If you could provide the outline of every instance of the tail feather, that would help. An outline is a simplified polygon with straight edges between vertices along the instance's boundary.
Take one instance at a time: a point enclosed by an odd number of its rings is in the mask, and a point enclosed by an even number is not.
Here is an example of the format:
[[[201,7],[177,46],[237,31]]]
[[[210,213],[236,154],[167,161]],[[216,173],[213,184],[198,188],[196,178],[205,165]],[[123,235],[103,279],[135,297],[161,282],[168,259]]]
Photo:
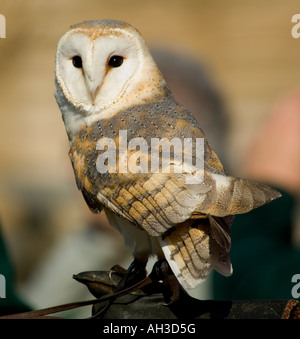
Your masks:
[[[193,288],[205,280],[213,268],[225,276],[229,276],[232,272],[229,256],[230,242],[229,227],[219,234],[226,233],[225,239],[222,243],[226,242],[226,246],[220,246],[219,241],[215,239],[212,230],[215,226],[207,217],[206,219],[188,220],[186,222],[177,225],[160,240],[163,251],[168,262],[173,272],[183,287],[187,289]]]
[[[205,197],[201,203],[196,207],[193,213],[194,217],[197,213],[210,215],[214,216],[223,217],[230,215],[241,214],[246,213],[271,201],[281,196],[281,194],[267,185],[250,180],[234,178],[229,176],[225,176],[217,174],[211,174],[206,178],[212,188],[211,190],[207,192]]]

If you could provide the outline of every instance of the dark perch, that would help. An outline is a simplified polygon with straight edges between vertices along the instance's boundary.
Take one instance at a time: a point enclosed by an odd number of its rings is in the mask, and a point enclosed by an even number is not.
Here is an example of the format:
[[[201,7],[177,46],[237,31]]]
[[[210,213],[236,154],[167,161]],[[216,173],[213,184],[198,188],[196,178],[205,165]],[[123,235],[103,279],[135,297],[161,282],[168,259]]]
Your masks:
[[[104,313],[99,316],[95,316],[100,309],[103,308],[103,304],[95,304],[92,310],[92,314],[97,318],[110,319],[184,319],[188,320],[197,319],[300,319],[299,304],[297,300],[281,300],[229,301],[199,300],[191,297],[181,288],[178,300],[172,302],[172,286],[153,279],[153,282],[124,296],[116,298],[106,309]],[[111,273],[103,271],[91,272],[84,272],[74,276],[75,279],[85,284],[93,295],[98,298],[108,293],[112,293],[124,273],[120,272],[115,272]]]
[[[161,277],[152,273],[144,281],[144,286],[140,288],[133,288],[131,291],[120,296],[114,296],[114,292],[121,278],[125,274],[123,270],[111,272],[103,271],[93,271],[83,272],[73,276],[74,278],[87,286],[89,290],[96,298],[91,301],[78,302],[56,306],[45,309],[3,316],[0,318],[13,319],[22,319],[53,318],[52,314],[88,305],[92,305],[92,318],[99,319],[173,319],[190,321],[196,319],[300,319],[299,301],[293,299],[289,300],[224,301],[204,300],[200,300],[190,297],[182,288],[179,292],[179,297],[172,301],[172,279],[168,279],[168,282],[162,282]],[[99,303],[98,298],[106,297],[108,294],[109,298]]]

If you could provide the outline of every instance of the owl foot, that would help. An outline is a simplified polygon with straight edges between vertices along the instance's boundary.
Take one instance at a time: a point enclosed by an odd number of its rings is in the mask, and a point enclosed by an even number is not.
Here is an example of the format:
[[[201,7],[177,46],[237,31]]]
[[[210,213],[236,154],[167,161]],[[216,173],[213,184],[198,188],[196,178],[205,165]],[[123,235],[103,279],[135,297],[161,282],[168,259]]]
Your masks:
[[[146,276],[147,275],[146,270],[146,262],[135,259],[131,264],[127,270],[125,274],[117,285],[116,288],[116,292],[120,291],[133,285],[143,280]]]
[[[152,271],[150,274],[150,278],[154,281],[160,282],[161,286],[161,290],[163,294],[166,301],[165,306],[169,306],[172,304],[177,302],[181,297],[183,293],[186,294],[186,293],[181,286],[172,271],[167,261],[164,259],[160,260],[154,264]]]

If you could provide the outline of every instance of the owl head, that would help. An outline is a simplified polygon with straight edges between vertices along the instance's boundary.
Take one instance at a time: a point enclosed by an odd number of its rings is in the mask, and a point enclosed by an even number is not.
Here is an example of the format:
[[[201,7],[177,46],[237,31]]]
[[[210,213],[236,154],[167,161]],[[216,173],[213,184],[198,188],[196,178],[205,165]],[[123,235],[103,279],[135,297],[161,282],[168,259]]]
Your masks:
[[[105,20],[98,21],[88,21],[71,26],[69,30],[59,40],[56,53],[55,80],[57,90],[55,96],[62,112],[67,131],[71,140],[83,124],[88,125],[98,119],[108,118],[118,113],[120,109],[125,109],[133,104],[140,104],[148,101],[158,96],[164,95],[166,89],[165,82],[150,54],[145,42],[137,30],[130,25],[121,21]]]

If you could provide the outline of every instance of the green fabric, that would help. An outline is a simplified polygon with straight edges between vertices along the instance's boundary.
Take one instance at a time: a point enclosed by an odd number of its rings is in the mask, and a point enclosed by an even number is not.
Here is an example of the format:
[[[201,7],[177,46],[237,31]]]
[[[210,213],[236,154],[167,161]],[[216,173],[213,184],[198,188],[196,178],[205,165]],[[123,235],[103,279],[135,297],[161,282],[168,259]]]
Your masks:
[[[0,298],[0,315],[16,313],[28,311],[30,309],[25,304],[18,296],[15,290],[14,285],[14,273],[9,259],[7,253],[4,242],[1,232],[1,224],[0,226],[0,274],[5,277],[5,286],[4,286],[6,294],[6,298]]]
[[[233,268],[233,275],[227,278],[222,276],[215,272],[213,274],[213,291],[215,299],[224,300],[261,299],[292,299],[291,290],[294,284],[291,281],[293,275],[300,274],[300,249],[294,248],[291,242],[292,219],[295,203],[293,197],[286,193],[281,191],[282,197],[273,201],[246,214],[236,216],[231,230],[232,240],[232,246],[230,256]]]

